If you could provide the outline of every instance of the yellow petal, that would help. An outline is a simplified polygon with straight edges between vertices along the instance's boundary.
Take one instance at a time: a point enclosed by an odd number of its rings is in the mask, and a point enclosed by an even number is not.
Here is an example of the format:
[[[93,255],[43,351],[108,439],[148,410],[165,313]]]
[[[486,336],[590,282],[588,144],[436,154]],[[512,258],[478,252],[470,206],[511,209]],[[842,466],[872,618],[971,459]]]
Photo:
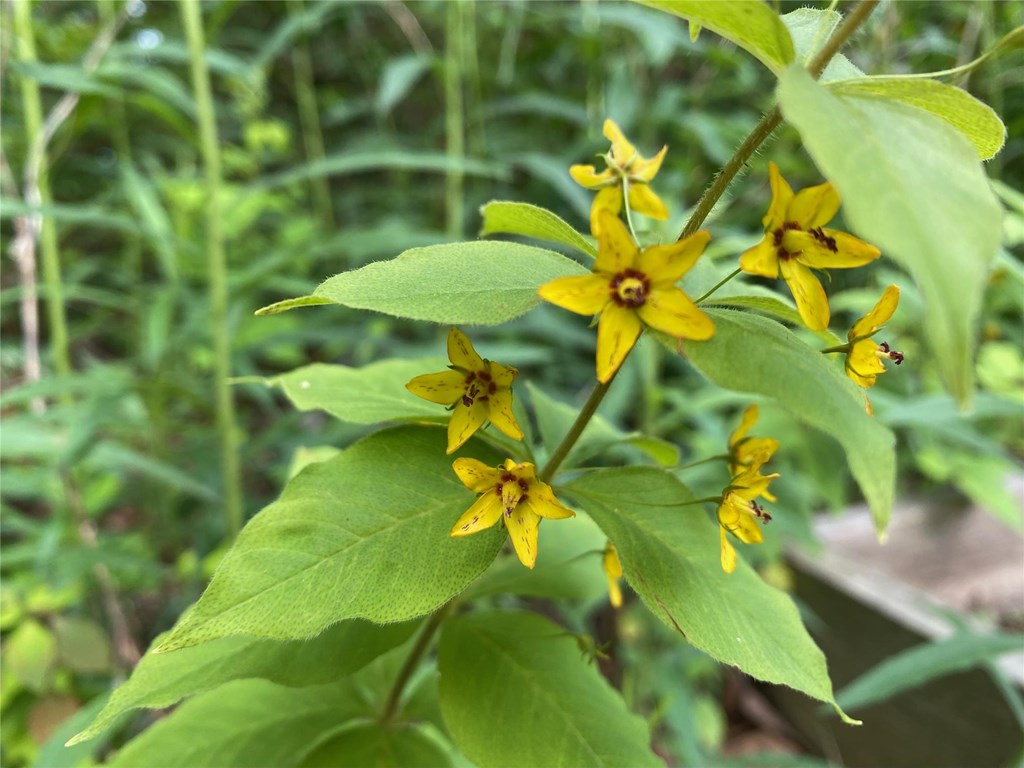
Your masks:
[[[617,218],[622,208],[623,198],[621,182],[611,186],[606,186],[597,193],[592,203],[590,215],[591,232],[596,237],[600,235],[601,227],[601,215],[604,210]]]
[[[597,379],[603,383],[608,382],[618,369],[638,338],[642,329],[642,324],[636,313],[631,309],[620,306],[610,301],[600,316],[598,328],[597,351]]]
[[[704,313],[677,287],[653,289],[642,306],[637,310],[641,320],[649,326],[675,337],[702,340],[710,339],[714,333],[714,326],[710,318]]]
[[[830,312],[827,298],[824,289],[818,279],[807,267],[792,259],[780,261],[780,271],[792,293],[802,320],[811,330],[824,330],[828,327]]]
[[[804,189],[795,195],[788,208],[786,221],[795,222],[805,229],[809,229],[827,224],[835,215],[840,205],[840,196],[831,183],[826,183]]]
[[[512,408],[512,393],[506,389],[500,389],[488,397],[488,418],[495,427],[508,436],[515,440],[523,440],[523,433],[516,421]]]
[[[761,221],[768,232],[782,226],[785,222],[789,206],[794,194],[790,186],[781,175],[775,162],[769,162],[769,176],[772,195],[772,200],[768,211]]]
[[[611,170],[607,169],[597,174],[594,165],[572,165],[569,170],[570,175],[577,183],[586,188],[591,189],[595,189],[603,187],[616,180],[616,178]]]
[[[536,561],[539,526],[540,518],[530,509],[525,505],[520,505],[510,514],[505,514],[504,519],[512,543],[518,557],[524,566],[532,569]]]
[[[527,498],[523,503],[528,504],[534,513],[540,517],[552,519],[566,519],[575,517],[575,513],[561,504],[557,499],[549,485],[536,480],[531,486]]]
[[[477,493],[482,493],[486,491],[493,491],[500,479],[502,472],[498,469],[491,467],[476,459],[466,457],[462,457],[455,460],[452,466],[460,481],[469,489]]]
[[[876,353],[879,345],[869,338],[866,338],[852,343],[845,362],[846,373],[854,382],[863,388],[869,388],[876,383],[877,375],[886,372],[885,366]]]
[[[823,233],[829,240],[824,242],[812,233],[796,230],[787,231],[783,237],[782,245],[785,250],[796,255],[797,260],[809,267],[816,269],[850,268],[862,266],[878,258],[881,254],[878,249],[849,234],[834,230],[824,229]]]
[[[659,245],[648,248],[641,252],[637,260],[637,269],[649,277],[655,285],[672,285],[690,270],[703,252],[710,239],[710,233],[705,230],[701,230],[680,241],[667,245]]]
[[[728,443],[731,448],[741,441],[759,418],[759,406],[755,403],[746,408],[741,417],[740,423],[729,439]]]
[[[849,341],[872,335],[888,321],[896,310],[899,299],[899,290],[897,286],[891,285],[885,289],[881,298],[870,311],[856,322],[848,335]]]
[[[735,548],[728,539],[725,528],[720,526],[720,547],[721,551],[720,556],[722,570],[727,573],[731,573],[735,570],[737,559]]]
[[[449,333],[447,345],[448,357],[452,364],[469,372],[476,372],[484,370],[484,363],[465,334],[453,326]]]
[[[483,425],[487,418],[488,410],[487,401],[477,398],[470,407],[461,402],[457,403],[452,413],[448,427],[448,441],[447,454],[451,454],[460,447]]]
[[[626,227],[618,217],[607,211],[602,211],[599,216],[600,224],[600,231],[598,235],[598,255],[596,259],[594,270],[612,275],[635,266],[638,255],[638,250]]]
[[[636,148],[626,138],[617,124],[612,119],[606,119],[603,126],[603,134],[612,144],[611,151],[616,163],[623,166],[636,156],[637,152]]]
[[[632,211],[646,215],[657,220],[667,220],[669,213],[664,203],[647,183],[630,183],[628,189],[628,198],[630,207]]]
[[[770,278],[777,278],[779,273],[779,260],[772,236],[767,234],[760,243],[741,254],[739,264],[741,270],[747,273]]]
[[[515,474],[517,478],[526,480],[529,484],[535,480],[535,465],[529,462],[516,463],[511,459],[506,459],[505,466],[508,470]]]
[[[621,564],[614,544],[610,541],[608,541],[602,557],[602,566],[605,572],[607,578],[610,601],[614,608],[622,606],[622,593],[618,581],[623,575]]]
[[[498,388],[508,389],[517,377],[519,372],[516,368],[500,364],[493,361],[488,361],[489,371],[493,381]]]
[[[661,166],[668,149],[666,144],[654,157],[648,160],[641,160],[635,163],[633,168],[631,168],[631,178],[640,180],[646,182],[650,182],[657,174]]]
[[[733,449],[733,460],[730,464],[730,471],[735,474],[747,468],[758,469],[770,459],[779,448],[779,441],[773,438],[761,437],[743,439]]]
[[[548,302],[578,314],[587,315],[598,314],[610,300],[609,277],[597,274],[574,276],[556,279],[541,286],[537,293]]]
[[[759,523],[749,507],[749,503],[742,500],[733,492],[728,492],[718,508],[718,518],[721,526],[735,535],[742,541],[749,544],[763,542],[763,535]]]
[[[421,375],[414,378],[405,385],[408,390],[419,397],[432,402],[444,405],[451,405],[460,399],[464,393],[465,374],[452,370],[437,373]]]
[[[450,533],[451,537],[460,537],[472,534],[492,526],[497,522],[501,515],[501,506],[499,497],[493,492],[488,492],[479,497],[474,503],[459,519],[453,527]]]
[[[506,517],[511,514],[516,510],[521,498],[524,494],[524,490],[519,483],[514,480],[512,481],[505,481],[501,483],[501,503]]]

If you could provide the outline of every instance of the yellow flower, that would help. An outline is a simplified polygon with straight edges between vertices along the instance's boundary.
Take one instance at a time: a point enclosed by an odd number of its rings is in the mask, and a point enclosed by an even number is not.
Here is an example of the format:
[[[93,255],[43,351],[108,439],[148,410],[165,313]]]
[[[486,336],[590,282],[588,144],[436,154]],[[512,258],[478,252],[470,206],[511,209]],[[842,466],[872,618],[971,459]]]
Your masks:
[[[575,513],[560,504],[549,485],[536,478],[534,465],[526,462],[516,464],[512,459],[506,459],[503,466],[492,468],[478,460],[470,458],[458,458],[452,465],[460,480],[466,487],[480,495],[476,501],[457,521],[450,534],[454,537],[466,536],[490,527],[502,519],[520,561],[531,570],[536,562],[540,518],[561,519],[574,517]]]
[[[740,258],[740,268],[747,273],[772,278],[782,277],[791,289],[802,321],[813,330],[825,330],[831,316],[825,291],[812,269],[822,270],[861,266],[879,257],[880,250],[847,233],[822,227],[839,211],[840,197],[830,182],[805,189],[796,194],[782,177],[774,161],[769,166],[772,200],[770,207],[762,222],[765,227],[765,236],[759,244],[743,253]]]
[[[759,407],[755,404],[750,406],[744,411],[739,425],[729,438],[729,469],[734,476],[746,468],[758,468],[769,460],[778,449],[779,443],[777,439],[762,437],[746,437],[747,433],[756,422],[759,416]]]
[[[597,344],[597,377],[602,382],[610,381],[639,336],[644,324],[675,337],[703,340],[713,336],[714,327],[710,319],[676,286],[676,282],[692,267],[710,239],[708,232],[700,231],[678,242],[639,250],[621,221],[608,211],[600,211],[601,229],[598,239],[598,254],[592,275],[559,278],[541,286],[538,291],[541,297],[558,306],[582,315],[600,314]]]
[[[734,476],[730,484],[725,490],[717,512],[720,525],[720,554],[721,566],[726,573],[732,573],[736,566],[736,552],[727,535],[727,531],[732,533],[743,542],[747,544],[756,544],[764,540],[759,524],[765,524],[771,520],[771,514],[755,501],[759,495],[774,502],[775,497],[766,491],[768,484],[779,475],[777,473],[766,476],[761,475],[758,467],[745,470]]]
[[[616,608],[621,607],[623,601],[621,589],[618,580],[623,577],[623,572],[616,548],[613,543],[609,540],[603,553],[602,558],[602,566],[605,572],[608,583],[609,597],[611,605]]]
[[[503,433],[516,440],[522,440],[523,434],[513,415],[511,386],[518,374],[518,369],[481,358],[465,335],[453,326],[449,333],[447,345],[449,359],[452,364],[447,371],[417,376],[406,384],[406,388],[415,395],[431,402],[451,406],[452,414],[448,427],[447,453],[451,454],[468,440],[488,420]]]
[[[887,343],[878,344],[871,339],[892,316],[898,304],[899,298],[899,289],[892,284],[884,292],[881,298],[871,310],[856,322],[848,334],[845,367],[847,376],[864,389],[874,386],[878,374],[887,372],[881,359],[886,358],[894,360],[897,366],[903,363],[903,354],[891,349]]]
[[[659,170],[667,150],[667,144],[654,158],[646,159],[639,155],[635,147],[624,136],[614,120],[606,119],[603,128],[604,135],[612,144],[610,151],[603,156],[608,167],[598,174],[593,165],[572,165],[568,171],[575,181],[586,188],[599,190],[593,202],[591,212],[591,230],[595,237],[600,234],[600,210],[607,210],[617,216],[622,209],[624,187],[627,191],[630,210],[661,220],[668,219],[668,212],[662,200],[651,190],[649,183]]]

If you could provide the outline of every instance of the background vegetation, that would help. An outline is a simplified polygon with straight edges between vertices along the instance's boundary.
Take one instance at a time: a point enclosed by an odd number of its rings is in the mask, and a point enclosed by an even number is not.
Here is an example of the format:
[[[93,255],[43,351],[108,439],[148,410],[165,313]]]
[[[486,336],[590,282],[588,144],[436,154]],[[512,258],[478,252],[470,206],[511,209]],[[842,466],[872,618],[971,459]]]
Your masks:
[[[0,295],[2,406],[2,731],[4,765],[58,765],[56,725],[83,708],[91,709],[200,592],[239,521],[271,501],[295,467],[365,431],[318,413],[298,413],[263,378],[315,361],[362,365],[383,357],[419,356],[439,349],[446,330],[330,306],[257,319],[253,310],[282,298],[307,294],[326,276],[418,246],[472,237],[479,229],[478,207],[492,198],[523,200],[545,206],[584,230],[591,197],[566,172],[602,149],[601,120],[613,116],[646,155],[667,143],[671,149],[658,186],[673,215],[658,231],[675,233],[709,179],[770,104],[773,79],[756,61],[709,33],[692,42],[684,25],[635,5],[543,2],[445,3],[216,2],[201,5],[211,99],[190,80],[187,34],[178,2],[14,2],[3,4],[3,237],[6,262]],[[920,340],[920,300],[908,290],[888,331],[909,361],[870,392],[876,413],[900,435],[900,495],[940,492],[970,497],[1013,526],[1021,513],[1003,480],[1024,458],[1022,324],[1024,213],[1024,98],[1018,56],[991,60],[964,84],[1001,115],[1010,133],[1006,147],[986,168],[1007,209],[1004,247],[986,295],[973,410],[958,414]],[[626,609],[618,623],[602,599],[560,610],[563,621],[623,650],[602,664],[632,707],[655,722],[656,750],[673,764],[700,764],[730,745],[729,673],[701,655],[668,641],[647,615]],[[942,70],[975,57],[1015,24],[1013,3],[884,3],[847,54],[867,73]],[[601,409],[617,425],[681,444],[681,463],[721,451],[741,400],[703,387],[691,369],[650,349],[630,362]],[[780,549],[793,541],[813,546],[812,516],[857,500],[835,445],[763,408],[761,430],[782,440],[777,494],[787,501],[766,546],[753,553],[768,578],[787,581]],[[545,393],[578,404],[593,370],[593,335],[544,306],[515,322],[474,336],[496,359],[514,360]],[[785,127],[753,164],[754,174],[716,214],[710,258],[728,260],[757,240],[768,193],[763,174],[769,155],[798,188],[821,177]],[[890,263],[866,276],[851,270],[833,274],[833,309],[855,319],[898,274]],[[223,207],[218,218],[207,217],[201,119],[215,115]],[[34,162],[31,153],[54,106],[69,92],[80,96]],[[42,231],[29,260],[17,250],[34,204],[43,206]],[[233,412],[218,397],[218,383],[230,371]],[[38,300],[41,330],[26,330],[24,316]],[[41,376],[32,381],[33,353],[41,353]],[[128,724],[115,745],[142,726]],[[1021,617],[996,617],[1012,629]]]

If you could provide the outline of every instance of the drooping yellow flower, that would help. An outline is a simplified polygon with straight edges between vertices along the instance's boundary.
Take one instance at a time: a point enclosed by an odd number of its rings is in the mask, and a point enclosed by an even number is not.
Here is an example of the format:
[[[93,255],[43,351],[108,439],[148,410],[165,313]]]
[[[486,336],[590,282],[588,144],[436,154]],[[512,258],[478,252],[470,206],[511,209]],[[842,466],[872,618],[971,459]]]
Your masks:
[[[454,537],[461,537],[481,531],[503,520],[517,555],[524,566],[533,569],[536,560],[540,518],[561,519],[574,517],[575,513],[565,507],[556,499],[550,486],[536,478],[534,465],[527,462],[517,463],[508,458],[501,467],[493,468],[476,459],[459,457],[452,465],[460,480],[466,487],[480,495],[476,501],[457,521],[450,534]]]
[[[757,468],[764,464],[772,457],[779,447],[779,441],[773,438],[761,437],[747,437],[747,434],[759,417],[759,405],[753,404],[744,411],[739,425],[729,438],[729,467],[731,474],[736,475],[744,469],[752,467]]]
[[[612,144],[610,151],[603,156],[608,167],[598,174],[593,165],[572,165],[568,171],[575,181],[586,188],[599,190],[591,207],[591,232],[598,237],[602,225],[598,213],[606,209],[616,216],[622,211],[624,187],[627,191],[630,209],[659,220],[668,219],[668,212],[662,200],[654,193],[649,184],[659,170],[667,150],[667,144],[652,159],[644,159],[637,151],[634,145],[627,140],[615,122],[606,118],[603,128],[604,135]]]
[[[699,231],[679,242],[638,250],[622,221],[607,211],[600,211],[601,229],[598,239],[598,254],[592,275],[558,278],[538,288],[539,295],[553,304],[582,315],[600,314],[597,344],[597,376],[600,382],[608,382],[630,351],[645,325],[678,338],[705,340],[714,334],[712,321],[675,284],[697,261],[710,238],[709,232]]]
[[[774,502],[775,498],[767,490],[768,484],[779,475],[777,473],[766,476],[760,474],[759,467],[747,469],[734,476],[724,492],[717,511],[720,528],[720,554],[721,566],[726,573],[731,573],[735,570],[737,557],[735,549],[727,537],[727,531],[732,533],[743,542],[747,544],[755,544],[763,541],[763,536],[759,524],[765,524],[771,520],[771,514],[755,501],[759,495]]]
[[[835,215],[840,205],[840,197],[830,182],[802,190],[796,194],[782,177],[774,161],[768,166],[773,200],[763,220],[765,234],[762,242],[740,255],[740,268],[747,273],[772,278],[782,277],[790,288],[802,320],[812,330],[827,329],[830,317],[828,301],[823,287],[812,271],[861,266],[879,257],[881,251],[850,234],[824,227]]]
[[[879,331],[894,313],[899,301],[899,289],[894,285],[890,285],[876,304],[867,314],[858,320],[848,334],[848,343],[846,349],[845,369],[848,376],[862,388],[869,388],[875,384],[878,375],[887,371],[881,359],[886,358],[894,360],[897,366],[902,364],[904,357],[902,353],[892,350],[886,342],[876,343],[871,337]]]
[[[602,556],[602,566],[607,578],[610,603],[615,608],[621,607],[623,602],[622,593],[619,582],[623,575],[622,567],[614,544],[609,539]]]
[[[409,391],[426,400],[451,407],[452,413],[449,423],[447,453],[452,453],[467,441],[488,420],[503,433],[516,440],[524,438],[512,411],[511,386],[518,374],[518,369],[481,358],[465,335],[453,326],[449,333],[447,344],[448,356],[451,363],[450,370],[415,377],[405,385]]]

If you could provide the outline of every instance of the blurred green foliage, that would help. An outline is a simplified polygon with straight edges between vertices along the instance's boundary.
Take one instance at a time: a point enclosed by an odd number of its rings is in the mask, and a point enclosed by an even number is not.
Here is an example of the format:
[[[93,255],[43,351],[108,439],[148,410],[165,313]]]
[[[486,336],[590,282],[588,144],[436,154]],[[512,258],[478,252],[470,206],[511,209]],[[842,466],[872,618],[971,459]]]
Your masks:
[[[383,357],[420,357],[440,351],[444,330],[333,307],[257,319],[252,312],[283,297],[309,294],[324,277],[413,248],[475,235],[479,207],[491,199],[529,200],[585,229],[590,200],[565,171],[601,148],[600,121],[611,115],[644,152],[671,147],[658,186],[672,213],[668,223],[644,221],[654,234],[672,238],[705,185],[769,105],[774,78],[759,63],[708,33],[691,42],[686,27],[650,9],[622,4],[532,2],[466,3],[458,41],[447,38],[446,3],[224,2],[203,5],[224,170],[230,328],[246,510],[251,514],[273,499],[301,452],[348,443],[366,429],[291,408],[280,393],[252,381],[317,361],[362,365]],[[55,376],[44,322],[42,380],[24,382],[25,349],[19,313],[26,294],[15,269],[6,269],[0,286],[2,490],[3,763],[15,767],[57,753],[46,743],[56,725],[84,704],[92,709],[143,648],[197,597],[221,553],[226,533],[212,382],[213,357],[202,226],[204,191],[187,52],[176,3],[38,2],[32,8],[38,62],[18,61],[9,3],[3,4],[3,152],[2,229],[5,253],[25,212],[24,172],[30,145],[20,93],[28,79],[40,84],[45,112],[69,89],[82,98],[49,144],[48,176],[55,203],[44,212],[56,223],[74,375]],[[1024,458],[1021,296],[1024,291],[1024,97],[1017,59],[994,59],[972,74],[966,86],[1003,116],[1010,142],[986,167],[1006,207],[1004,251],[987,287],[974,409],[960,414],[921,345],[922,303],[909,286],[888,330],[909,361],[870,392],[876,415],[901,437],[901,494],[951,487],[1017,526],[1020,513],[1002,481]],[[723,671],[701,654],[666,641],[664,629],[643,612],[630,611],[617,631],[630,639],[613,669],[633,711],[645,712],[656,726],[657,750],[680,764],[698,765],[721,748],[727,726],[718,695]],[[702,385],[699,376],[651,346],[635,353],[601,412],[618,427],[681,444],[683,464],[721,451],[741,400]],[[921,72],[948,68],[985,50],[1013,24],[1014,3],[884,3],[849,56],[865,72]],[[784,541],[811,541],[812,511],[845,507],[854,492],[834,443],[764,406],[759,429],[782,440],[777,488],[787,507],[754,562],[777,561]],[[579,402],[578,383],[592,377],[593,334],[554,322],[556,309],[542,307],[512,323],[477,334],[496,359],[515,360],[534,385],[566,402]],[[768,198],[759,160],[750,179],[714,215],[711,260],[726,263],[760,236],[759,220]],[[889,262],[870,276],[836,272],[829,287],[834,312],[859,317],[898,274]],[[820,178],[788,128],[763,152],[799,187]],[[453,157],[446,141],[445,79],[457,68],[465,155]],[[124,25],[94,73],[79,64],[99,32],[125,14]],[[607,638],[599,598],[565,620]],[[461,179],[458,217],[450,217],[452,176]],[[686,482],[698,485],[711,469],[695,467]]]

